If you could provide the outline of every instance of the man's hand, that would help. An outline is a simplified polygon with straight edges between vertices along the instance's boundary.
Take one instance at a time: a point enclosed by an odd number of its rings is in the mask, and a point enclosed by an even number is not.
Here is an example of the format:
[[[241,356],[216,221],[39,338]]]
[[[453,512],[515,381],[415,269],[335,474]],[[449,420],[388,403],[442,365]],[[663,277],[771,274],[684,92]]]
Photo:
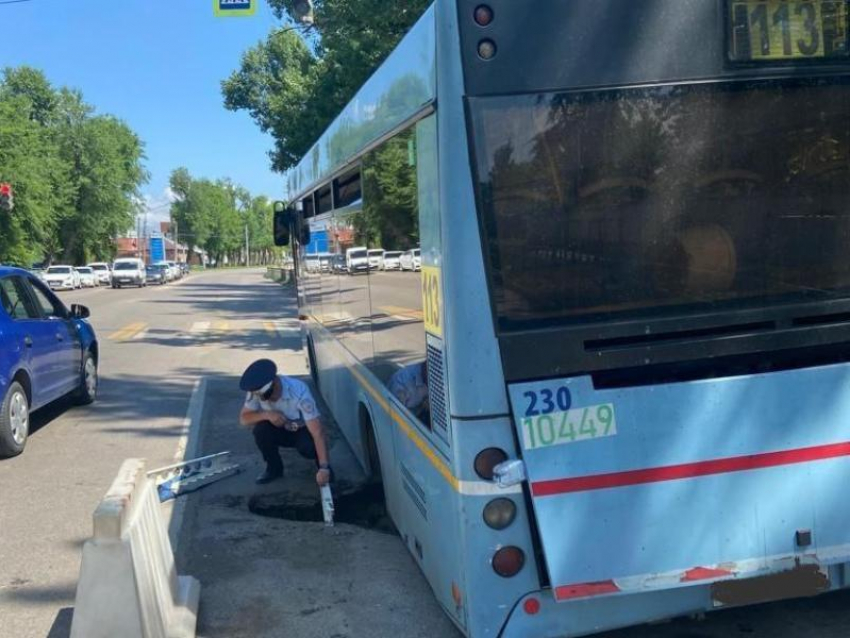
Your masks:
[[[277,412],[267,412],[267,420],[272,423],[276,427],[281,428],[286,426],[288,420],[281,413]]]
[[[317,471],[316,480],[317,484],[321,487],[328,484],[330,480],[330,470],[326,469],[321,469]]]

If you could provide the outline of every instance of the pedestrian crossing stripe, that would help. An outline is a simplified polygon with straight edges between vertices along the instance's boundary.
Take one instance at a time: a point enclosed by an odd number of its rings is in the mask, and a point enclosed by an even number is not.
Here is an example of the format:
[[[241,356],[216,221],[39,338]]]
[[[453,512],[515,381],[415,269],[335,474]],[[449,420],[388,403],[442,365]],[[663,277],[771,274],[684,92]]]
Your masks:
[[[189,331],[194,334],[205,332],[209,330],[211,322],[207,321],[203,321],[199,322],[194,322]]]
[[[149,326],[143,322],[134,322],[112,333],[108,338],[114,341],[126,341],[134,338]]]
[[[423,321],[423,311],[420,309],[416,309],[394,306],[381,306],[379,309],[389,315],[398,316],[410,319],[414,319],[419,321]]]
[[[290,320],[288,321],[264,321],[263,326],[266,332],[273,337],[279,337],[284,339],[296,336],[300,336],[301,332],[300,326],[300,322],[296,320]]]
[[[230,330],[231,325],[229,321],[225,320],[217,320],[215,321],[206,321],[194,322],[190,328],[189,332],[193,335],[200,335],[214,333],[226,332]]]

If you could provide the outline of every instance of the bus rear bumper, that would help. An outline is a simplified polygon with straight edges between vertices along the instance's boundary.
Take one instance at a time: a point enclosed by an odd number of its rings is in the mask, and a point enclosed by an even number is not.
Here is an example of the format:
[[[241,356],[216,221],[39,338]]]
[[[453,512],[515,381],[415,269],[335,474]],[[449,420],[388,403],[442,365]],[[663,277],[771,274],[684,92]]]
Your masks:
[[[717,599],[725,592],[727,596],[729,580],[635,593],[623,593],[584,598],[565,602],[556,601],[552,590],[548,589],[525,595],[514,607],[500,635],[503,638],[567,638],[590,635],[621,628],[711,612],[752,603],[766,602],[798,597],[803,594],[771,596],[767,592],[778,591],[767,584],[762,587],[757,578],[730,581],[741,586],[752,582],[752,587],[740,589],[764,593],[762,600],[743,600],[724,604]],[[811,591],[808,595],[847,588],[850,584],[850,563],[841,563],[822,567],[826,585],[820,592]]]

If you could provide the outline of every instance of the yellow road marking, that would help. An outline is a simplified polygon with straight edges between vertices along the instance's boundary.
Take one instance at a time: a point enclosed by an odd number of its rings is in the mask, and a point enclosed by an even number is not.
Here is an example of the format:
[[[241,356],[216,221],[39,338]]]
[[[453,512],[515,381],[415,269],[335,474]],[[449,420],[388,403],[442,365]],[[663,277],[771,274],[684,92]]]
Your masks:
[[[423,320],[423,311],[409,308],[393,306],[381,306],[379,309],[390,315],[397,315],[414,318],[418,320]]]
[[[214,321],[210,330],[212,332],[225,332],[229,330],[230,326],[229,321],[223,320]]]
[[[143,322],[136,322],[126,326],[123,328],[112,333],[108,338],[115,341],[124,341],[132,339],[134,336],[147,328],[147,324]]]

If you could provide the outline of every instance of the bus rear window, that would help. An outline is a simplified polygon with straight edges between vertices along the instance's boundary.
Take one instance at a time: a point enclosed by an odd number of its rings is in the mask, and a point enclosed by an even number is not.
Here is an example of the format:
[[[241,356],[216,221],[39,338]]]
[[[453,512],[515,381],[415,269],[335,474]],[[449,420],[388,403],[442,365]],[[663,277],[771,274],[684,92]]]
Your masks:
[[[809,79],[645,88],[578,94],[546,94],[472,99],[479,195],[486,232],[485,240],[500,329],[509,330],[547,324],[720,309],[749,305],[850,296],[850,261],[846,257],[850,234],[850,86],[846,80]]]

